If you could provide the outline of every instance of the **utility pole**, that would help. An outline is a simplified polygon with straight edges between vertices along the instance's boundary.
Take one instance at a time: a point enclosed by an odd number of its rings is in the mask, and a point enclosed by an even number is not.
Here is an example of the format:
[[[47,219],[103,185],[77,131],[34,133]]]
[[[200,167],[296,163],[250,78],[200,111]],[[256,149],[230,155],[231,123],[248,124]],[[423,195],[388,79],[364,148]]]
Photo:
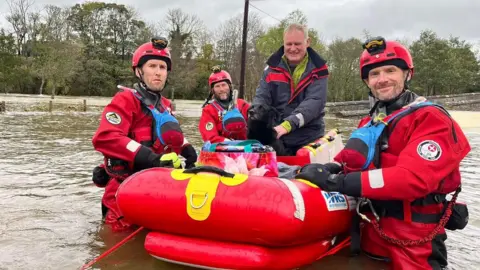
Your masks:
[[[245,79],[246,57],[247,40],[248,24],[248,20],[249,4],[249,0],[245,0],[244,14],[243,29],[242,44],[241,65],[240,81],[239,98],[244,98],[245,90]]]

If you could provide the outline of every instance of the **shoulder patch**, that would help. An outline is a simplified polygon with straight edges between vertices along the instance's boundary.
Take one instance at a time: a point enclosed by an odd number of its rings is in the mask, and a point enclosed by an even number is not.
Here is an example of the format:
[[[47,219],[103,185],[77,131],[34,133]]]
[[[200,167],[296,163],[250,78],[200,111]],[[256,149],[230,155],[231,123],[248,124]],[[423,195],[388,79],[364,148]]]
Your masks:
[[[206,130],[208,130],[208,131],[212,130],[214,126],[212,122],[208,122],[205,126]]]
[[[114,112],[107,112],[105,115],[106,120],[112,124],[117,125],[121,123],[121,116]]]
[[[422,142],[417,146],[417,152],[419,156],[426,160],[430,161],[434,161],[438,160],[441,156],[442,152],[440,145],[436,142],[432,140],[426,140]]]

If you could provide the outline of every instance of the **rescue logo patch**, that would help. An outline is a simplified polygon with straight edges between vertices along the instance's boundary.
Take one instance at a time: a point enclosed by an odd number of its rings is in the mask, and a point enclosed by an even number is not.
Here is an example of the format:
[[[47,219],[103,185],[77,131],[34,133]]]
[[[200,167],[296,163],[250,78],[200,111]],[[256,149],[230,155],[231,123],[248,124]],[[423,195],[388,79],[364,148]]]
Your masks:
[[[207,131],[208,130],[209,131],[213,129],[214,126],[212,122],[208,122],[205,127]]]
[[[117,125],[121,123],[121,118],[117,113],[113,112],[107,112],[105,115],[107,121],[111,123],[112,124]]]
[[[440,145],[436,142],[431,140],[427,140],[420,143],[417,148],[417,153],[424,159],[430,161],[434,161],[439,159],[442,153],[442,151]]]
[[[339,193],[340,192],[329,192],[321,191],[326,203],[327,209],[330,211],[344,210],[348,209],[348,204],[347,200],[344,195]]]

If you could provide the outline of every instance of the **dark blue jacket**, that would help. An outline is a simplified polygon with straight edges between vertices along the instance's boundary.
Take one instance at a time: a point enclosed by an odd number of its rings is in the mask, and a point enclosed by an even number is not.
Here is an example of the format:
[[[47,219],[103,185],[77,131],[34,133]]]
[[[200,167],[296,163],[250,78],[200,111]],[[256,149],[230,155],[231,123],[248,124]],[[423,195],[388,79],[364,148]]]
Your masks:
[[[281,137],[286,147],[295,149],[307,144],[324,135],[325,129],[325,124],[323,118],[325,114],[324,110],[326,102],[327,90],[328,69],[325,60],[311,48],[307,48],[309,59],[306,69],[295,89],[286,63],[282,59],[284,52],[283,46],[269,58],[258,88],[256,90],[253,105],[261,103],[267,104],[276,108],[282,115],[281,120],[279,124],[285,120],[289,121],[292,128],[291,132]]]

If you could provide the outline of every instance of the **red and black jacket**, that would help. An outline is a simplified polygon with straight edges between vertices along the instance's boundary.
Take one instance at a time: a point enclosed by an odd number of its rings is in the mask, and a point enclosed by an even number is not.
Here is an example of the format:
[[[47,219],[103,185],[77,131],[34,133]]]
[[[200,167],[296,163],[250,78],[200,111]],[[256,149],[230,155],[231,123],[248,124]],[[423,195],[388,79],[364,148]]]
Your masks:
[[[252,104],[266,104],[275,107],[281,114],[281,121],[289,121],[292,127],[291,132],[281,137],[286,147],[297,148],[307,144],[324,135],[325,125],[323,118],[325,114],[324,109],[326,105],[328,68],[324,59],[311,48],[307,49],[309,59],[305,70],[298,83],[295,87],[287,63],[281,58],[284,54],[284,48],[283,46],[269,58],[258,88],[256,90],[255,96]]]

